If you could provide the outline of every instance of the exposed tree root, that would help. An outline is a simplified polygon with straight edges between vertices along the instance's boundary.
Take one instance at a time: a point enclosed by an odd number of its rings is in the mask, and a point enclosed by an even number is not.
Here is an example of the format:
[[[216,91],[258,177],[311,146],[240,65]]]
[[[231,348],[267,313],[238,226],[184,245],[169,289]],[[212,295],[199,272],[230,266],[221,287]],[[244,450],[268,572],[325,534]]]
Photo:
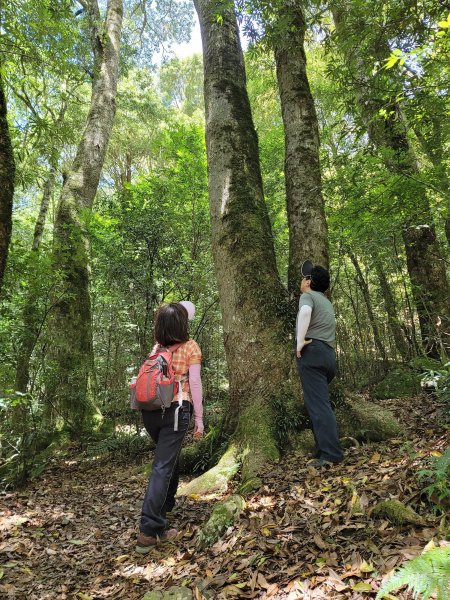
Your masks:
[[[210,546],[216,542],[226,530],[237,519],[244,508],[245,504],[244,499],[239,495],[232,495],[223,501],[216,504],[209,519],[197,536],[197,542],[201,548]]]
[[[360,396],[346,396],[346,402],[341,406],[337,408],[336,413],[340,436],[345,437],[350,436],[359,440],[372,441],[383,441],[403,434],[405,431],[390,411],[380,406],[373,402],[368,402]]]
[[[211,493],[225,493],[228,487],[228,483],[238,470],[240,465],[237,448],[234,444],[231,444],[216,466],[209,470],[179,489],[177,494],[182,496],[210,494]]]

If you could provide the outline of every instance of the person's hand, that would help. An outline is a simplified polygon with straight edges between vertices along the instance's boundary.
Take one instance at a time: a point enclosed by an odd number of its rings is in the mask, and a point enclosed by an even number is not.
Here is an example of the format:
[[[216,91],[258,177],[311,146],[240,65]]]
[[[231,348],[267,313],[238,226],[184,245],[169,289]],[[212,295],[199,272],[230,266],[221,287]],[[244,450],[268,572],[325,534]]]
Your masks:
[[[301,358],[301,352],[305,346],[311,343],[312,341],[312,339],[305,341],[301,344],[301,346],[299,350],[297,350],[296,354],[297,358]]]
[[[195,441],[196,440],[200,440],[203,436],[203,432],[197,431],[195,431],[193,435]]]

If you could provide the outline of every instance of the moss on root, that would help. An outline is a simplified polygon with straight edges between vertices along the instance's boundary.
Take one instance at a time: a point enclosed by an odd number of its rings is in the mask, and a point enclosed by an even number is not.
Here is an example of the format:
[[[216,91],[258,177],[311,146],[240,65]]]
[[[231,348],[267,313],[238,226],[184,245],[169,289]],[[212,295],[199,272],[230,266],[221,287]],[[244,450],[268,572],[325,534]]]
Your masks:
[[[360,440],[377,441],[381,441],[396,437],[402,434],[403,430],[401,426],[390,411],[374,403],[369,402],[358,396],[347,397],[345,405],[341,405],[336,411],[340,437],[350,436]]]
[[[233,524],[244,508],[245,504],[242,496],[236,494],[229,497],[225,500],[216,504],[207,523],[201,530],[197,536],[197,542],[200,547],[209,547],[217,541],[229,526]]]
[[[237,447],[231,444],[216,466],[201,475],[180,488],[177,494],[182,496],[208,494],[211,493],[224,493],[227,489],[229,480],[236,474],[240,466],[238,459]]]
[[[422,517],[415,512],[415,511],[398,500],[394,499],[391,499],[378,502],[372,511],[372,515],[381,518],[386,518],[395,524],[401,525],[405,524],[424,525],[425,523]]]
[[[260,486],[261,481],[259,476],[268,462],[278,460],[279,458],[279,450],[275,439],[272,427],[272,415],[270,410],[265,407],[258,411],[258,407],[253,405],[242,411],[239,417],[239,422],[234,437],[241,450],[242,464],[242,472],[241,479],[244,484],[250,485],[250,481],[254,482],[251,489],[255,489]]]

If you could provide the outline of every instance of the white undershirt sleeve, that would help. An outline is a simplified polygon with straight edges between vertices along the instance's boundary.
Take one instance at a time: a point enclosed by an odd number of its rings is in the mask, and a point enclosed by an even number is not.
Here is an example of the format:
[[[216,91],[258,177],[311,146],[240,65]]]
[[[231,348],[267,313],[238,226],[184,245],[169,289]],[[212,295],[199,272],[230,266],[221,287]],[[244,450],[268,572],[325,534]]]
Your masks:
[[[297,321],[297,330],[296,334],[297,342],[297,351],[300,352],[305,342],[305,338],[311,319],[312,312],[312,308],[307,305],[303,305],[300,309]]]

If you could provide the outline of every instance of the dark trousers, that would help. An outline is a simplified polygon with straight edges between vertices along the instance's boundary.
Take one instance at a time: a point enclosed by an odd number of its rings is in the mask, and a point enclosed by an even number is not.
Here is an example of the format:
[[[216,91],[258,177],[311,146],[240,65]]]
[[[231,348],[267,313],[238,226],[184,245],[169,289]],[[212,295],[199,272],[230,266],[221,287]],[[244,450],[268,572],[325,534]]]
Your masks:
[[[179,480],[178,458],[189,424],[191,413],[191,404],[183,400],[183,409],[178,412],[178,431],[174,431],[174,424],[175,410],[179,403],[173,403],[171,407],[165,410],[149,411],[142,411],[144,426],[156,445],[152,470],[143,503],[140,524],[140,531],[149,536],[161,536],[167,526],[166,513],[173,509]]]
[[[297,367],[303,390],[305,406],[310,417],[317,450],[317,456],[322,459],[336,463],[342,461],[343,453],[339,441],[336,419],[330,403],[328,386],[336,374],[336,365],[334,349],[324,342],[318,340],[314,340],[309,344],[303,347],[301,354],[301,358],[297,358]]]

